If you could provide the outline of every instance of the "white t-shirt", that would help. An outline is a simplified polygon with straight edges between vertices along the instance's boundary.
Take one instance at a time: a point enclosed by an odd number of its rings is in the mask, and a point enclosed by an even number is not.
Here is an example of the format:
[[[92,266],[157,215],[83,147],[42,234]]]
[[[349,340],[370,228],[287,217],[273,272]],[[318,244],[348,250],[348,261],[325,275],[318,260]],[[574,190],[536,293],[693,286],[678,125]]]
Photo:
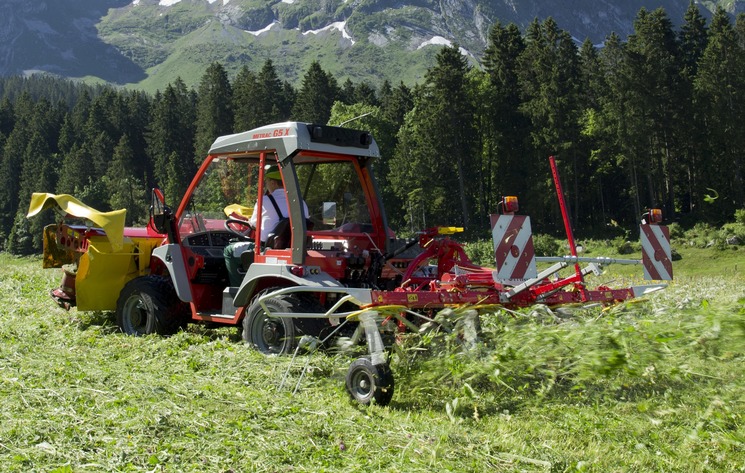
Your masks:
[[[278,214],[270,199],[266,195],[262,200],[263,208],[261,226],[261,240],[263,243],[282,218],[288,218],[289,214],[286,194],[283,188],[277,188],[271,194],[282,214],[281,218]],[[258,204],[257,200],[252,217],[248,220],[252,227],[256,228]],[[307,204],[303,201],[303,209],[305,218],[308,218],[308,211]]]

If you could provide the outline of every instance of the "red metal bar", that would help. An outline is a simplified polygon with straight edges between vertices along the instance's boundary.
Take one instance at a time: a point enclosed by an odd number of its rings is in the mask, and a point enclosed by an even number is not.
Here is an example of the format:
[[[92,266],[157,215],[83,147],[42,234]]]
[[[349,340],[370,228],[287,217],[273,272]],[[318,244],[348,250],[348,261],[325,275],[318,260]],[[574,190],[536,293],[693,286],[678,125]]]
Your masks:
[[[550,293],[551,285],[544,287],[527,290],[506,301],[501,298],[503,291],[495,288],[491,290],[484,288],[480,291],[470,290],[441,289],[432,291],[423,290],[405,291],[372,291],[372,303],[368,307],[391,305],[400,305],[413,310],[424,309],[438,310],[445,307],[454,307],[468,305],[499,305],[509,308],[517,308],[531,306],[539,302],[552,307],[567,304],[574,304],[582,302],[594,302],[606,304],[611,304],[635,298],[631,288],[616,289],[600,288],[594,290],[572,291],[560,290]]]
[[[569,244],[571,255],[576,257],[577,255],[576,247],[571,226],[562,188],[557,166],[554,156],[550,156],[549,159],[553,178],[559,202],[567,238]],[[578,263],[575,263],[575,273],[580,280],[583,280],[580,267]]]

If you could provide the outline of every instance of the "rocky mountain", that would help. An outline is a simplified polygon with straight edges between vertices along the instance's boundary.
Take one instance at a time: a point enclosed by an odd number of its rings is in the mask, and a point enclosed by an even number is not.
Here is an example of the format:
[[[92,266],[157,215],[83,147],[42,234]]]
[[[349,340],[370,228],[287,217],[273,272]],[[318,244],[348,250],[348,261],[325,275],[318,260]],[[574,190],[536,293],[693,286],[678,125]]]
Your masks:
[[[219,60],[232,73],[244,65],[257,69],[270,58],[282,75],[292,82],[297,82],[313,59],[340,79],[413,83],[422,80],[440,45],[457,43],[465,54],[476,64],[485,48],[490,27],[497,21],[505,24],[514,22],[523,28],[536,18],[552,17],[579,42],[587,38],[599,45],[612,30],[624,37],[632,32],[634,19],[640,8],[664,8],[673,22],[679,25],[690,0],[437,0],[35,0],[1,0],[0,5],[0,75],[22,74],[31,71],[46,71],[64,76],[97,79],[153,91],[180,77],[189,85],[196,85],[208,63]],[[735,12],[744,0],[719,0]],[[703,2],[701,9],[713,8],[714,2]]]

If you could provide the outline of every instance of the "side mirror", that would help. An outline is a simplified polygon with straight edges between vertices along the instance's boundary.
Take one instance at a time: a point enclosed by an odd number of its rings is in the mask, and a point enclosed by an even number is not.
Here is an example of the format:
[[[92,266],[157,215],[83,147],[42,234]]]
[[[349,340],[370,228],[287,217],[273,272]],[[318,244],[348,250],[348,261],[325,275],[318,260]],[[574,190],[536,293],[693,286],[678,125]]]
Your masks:
[[[167,233],[168,228],[169,214],[168,208],[165,204],[165,198],[161,190],[157,188],[153,188],[151,195],[150,220],[154,229],[159,233],[163,234]]]

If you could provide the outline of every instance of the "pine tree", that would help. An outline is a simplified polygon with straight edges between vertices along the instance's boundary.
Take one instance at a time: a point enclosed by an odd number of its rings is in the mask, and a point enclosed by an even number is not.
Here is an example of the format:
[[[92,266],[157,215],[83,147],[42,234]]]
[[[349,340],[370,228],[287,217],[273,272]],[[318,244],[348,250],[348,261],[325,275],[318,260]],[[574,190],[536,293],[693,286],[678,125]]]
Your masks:
[[[271,60],[267,60],[259,73],[255,74],[245,66],[240,70],[233,83],[233,107],[235,111],[235,131],[239,132],[270,124],[289,120],[292,99],[292,94],[285,88],[290,85],[282,83]]]
[[[580,123],[578,86],[580,79],[577,49],[572,39],[566,31],[561,30],[551,17],[541,24],[536,21],[529,26],[526,37],[526,46],[518,60],[518,77],[521,93],[520,111],[530,120],[532,152],[526,154],[526,186],[522,192],[528,208],[542,209],[531,213],[540,224],[557,229],[561,228],[560,218],[553,205],[555,192],[550,187],[551,180],[547,157],[558,154],[562,161],[562,178],[565,182],[565,187],[572,197],[571,210],[575,221],[581,212],[578,205],[579,181],[578,171],[584,164],[576,148],[579,136]],[[551,214],[540,213],[548,209],[555,209]]]
[[[234,126],[234,132],[240,132],[250,130],[259,126],[256,114],[256,104],[259,99],[258,81],[256,75],[247,66],[243,66],[238,73],[235,78],[232,85],[233,94]]]
[[[48,144],[42,135],[38,130],[33,133],[25,148],[20,172],[19,201],[19,212],[23,213],[28,208],[32,192],[52,192],[56,186],[57,176],[55,172],[54,157],[50,151]],[[32,220],[28,225],[21,228],[28,228],[31,234],[32,248],[41,251],[43,228],[48,224],[53,222],[53,213],[45,212]]]
[[[625,176],[619,173],[616,165],[615,130],[609,126],[605,110],[610,98],[610,86],[602,52],[607,50],[609,55],[622,53],[618,37],[614,35],[608,39],[606,47],[599,51],[588,39],[584,42],[580,50],[581,85],[580,89],[581,127],[580,139],[578,143],[578,153],[587,158],[587,164],[578,177],[583,183],[582,189],[578,194],[588,226],[596,232],[610,224],[611,202],[612,198],[619,194],[615,187]]]
[[[393,93],[393,89],[389,80],[385,79],[382,84],[380,88],[378,93],[382,108],[389,100]]]
[[[684,15],[684,22],[678,34],[681,56],[681,71],[683,75],[692,79],[696,75],[698,63],[706,47],[707,41],[707,34],[706,21],[695,2],[691,1]]]
[[[288,120],[290,116],[292,94],[287,95],[286,87],[290,84],[284,83],[280,80],[275,67],[272,61],[267,59],[257,77],[260,96],[260,101],[261,107],[257,116],[260,126]]]
[[[163,190],[169,204],[176,208],[179,203],[181,198],[185,192],[194,173],[185,168],[183,164],[182,157],[175,151],[167,156],[167,160],[165,166],[168,176]]]
[[[644,171],[647,193],[643,200],[648,207],[663,205],[668,216],[674,216],[676,180],[680,172],[678,141],[679,132],[678,121],[682,113],[682,104],[685,100],[681,83],[679,53],[677,39],[670,20],[661,8],[651,12],[641,9],[634,23],[634,33],[628,38],[627,51],[628,76],[634,95],[626,109],[635,115],[628,123],[634,140],[639,144],[634,157],[637,163],[645,162]]]
[[[483,86],[484,98],[475,102],[479,105],[481,118],[479,129],[482,141],[482,179],[480,184],[484,195],[488,196],[483,205],[485,213],[496,212],[495,203],[503,195],[522,195],[528,185],[525,181],[529,173],[526,167],[525,151],[529,141],[529,122],[520,111],[521,98],[518,79],[519,59],[525,48],[525,42],[516,24],[510,24],[506,27],[497,22],[490,30],[487,47],[484,56],[484,63],[489,82]]]
[[[735,26],[735,31],[737,38],[738,45],[741,49],[745,49],[745,14],[741,13],[736,15]]]
[[[75,104],[71,112],[65,117],[60,135],[58,146],[62,153],[67,153],[71,151],[75,145],[81,146],[84,138],[83,131],[88,120],[89,110],[91,106],[91,97],[85,89]]]
[[[367,105],[375,106],[379,106],[379,101],[376,94],[375,89],[365,82],[361,82],[355,87],[353,97],[353,103],[359,103]]]
[[[701,174],[700,187],[693,198],[708,216],[723,220],[732,216],[735,209],[745,207],[745,196],[742,158],[745,135],[742,125],[745,119],[745,53],[738,43],[738,38],[726,12],[720,7],[716,11],[711,21],[707,46],[700,60],[695,83],[696,104],[703,109],[709,156],[703,167],[709,171]],[[702,196],[713,192],[706,189],[714,189],[714,193],[724,197],[714,202],[714,206],[705,204]]]
[[[14,114],[13,105],[7,97],[0,102],[0,134],[7,137],[14,128]]]
[[[297,91],[290,82],[285,80],[286,81],[282,81],[282,91],[281,95],[282,99],[281,105],[282,103],[281,116],[283,121],[288,121],[292,119],[292,110],[294,109],[294,105],[297,99]]]
[[[691,213],[695,208],[694,197],[697,193],[698,183],[704,146],[701,145],[706,142],[703,108],[695,103],[694,88],[694,80],[698,73],[698,64],[708,43],[706,21],[695,3],[691,1],[684,17],[684,23],[681,27],[678,35],[680,48],[681,74],[681,89],[686,98],[685,102],[688,106],[683,108],[679,121],[680,128],[682,132],[679,138],[682,150],[681,163],[681,178],[679,182],[680,192],[678,196],[680,201],[679,207],[685,212]]]
[[[232,89],[224,67],[218,63],[212,63],[208,68],[203,76],[199,86],[198,94],[195,141],[195,159],[197,163],[201,163],[206,155],[210,146],[218,136],[229,134],[233,131]]]
[[[391,89],[389,93],[381,94],[381,106],[382,112],[387,120],[398,125],[403,125],[405,116],[413,107],[413,98],[411,89],[402,82],[401,82],[398,87]]]
[[[399,142],[391,168],[391,183],[396,186],[399,198],[406,204],[415,199],[429,219],[441,224],[459,224],[469,228],[475,189],[470,184],[475,169],[473,143],[474,136],[473,121],[474,108],[470,100],[467,77],[469,68],[457,45],[443,48],[437,54],[435,66],[427,72],[425,83],[415,99],[415,106],[399,134]],[[415,197],[408,194],[414,189],[420,189],[420,193]],[[405,136],[410,133],[416,133],[416,137]]]
[[[93,158],[94,176],[96,180],[106,174],[113,149],[121,134],[120,127],[124,119],[121,115],[121,100],[114,90],[108,88],[93,100],[88,110],[88,115],[83,130],[82,138],[84,146],[88,147]]]
[[[425,79],[432,101],[427,108],[434,113],[432,127],[428,131],[433,143],[440,139],[439,151],[441,155],[440,159],[451,164],[450,171],[457,179],[458,194],[462,215],[462,224],[465,228],[470,226],[472,199],[472,190],[467,182],[469,176],[473,176],[475,168],[473,142],[474,135],[473,122],[474,107],[470,100],[467,77],[469,67],[465,58],[457,45],[441,49],[436,58],[436,65],[426,73]]]
[[[33,235],[30,226],[30,221],[25,217],[25,212],[21,210],[17,212],[14,217],[11,229],[10,229],[6,246],[7,251],[16,255],[31,255],[34,251]]]
[[[473,214],[483,216],[491,214],[496,210],[499,199],[498,192],[495,191],[496,186],[494,170],[498,161],[495,157],[497,152],[496,143],[497,133],[494,126],[495,118],[492,106],[495,90],[490,80],[488,73],[477,69],[469,70],[470,95],[469,99],[474,105],[474,119],[475,137],[473,145],[474,151],[474,169],[475,173],[472,177],[472,185],[478,188]]]
[[[156,96],[153,106],[153,114],[146,136],[148,147],[148,153],[153,163],[154,184],[164,189],[178,190],[176,193],[166,195],[170,202],[178,201],[189,184],[183,180],[188,179],[196,173],[196,167],[194,156],[194,131],[195,115],[194,98],[187,90],[183,81],[179,79],[172,84],[168,85],[162,95]],[[178,170],[178,176],[169,170],[175,164]]]
[[[146,215],[147,201],[147,190],[142,179],[138,178],[136,158],[128,136],[124,134],[114,149],[112,161],[107,174],[104,178],[110,191],[108,206],[113,209],[126,209],[126,224],[130,225],[143,220]]]
[[[355,104],[355,86],[351,79],[347,78],[342,85],[339,91],[338,100],[339,101],[348,105]]]
[[[146,94],[142,92],[129,92],[125,100],[124,108],[126,120],[120,131],[126,137],[133,154],[134,169],[132,171],[133,175],[139,177],[144,185],[152,181],[152,164],[146,155],[147,145],[146,136],[148,123],[149,123],[152,104],[152,99]]]
[[[325,72],[317,61],[313,61],[306,72],[303,78],[301,87],[298,92],[292,112],[292,116],[294,120],[322,124],[327,124],[330,116],[331,108],[339,93],[336,79],[331,75]]]
[[[29,95],[25,93],[20,95],[14,105],[14,121],[15,125],[5,141],[0,164],[0,229],[4,234],[8,234],[19,210],[26,210],[19,207],[20,181],[19,177],[23,167],[24,152],[33,132],[30,125],[32,121],[34,105]]]
[[[633,127],[633,116],[627,112],[629,104],[633,105],[633,93],[627,65],[627,54],[625,48],[618,35],[613,33],[606,38],[605,44],[599,55],[605,83],[607,87],[601,97],[601,110],[596,122],[599,129],[594,132],[604,137],[599,142],[597,151],[594,156],[595,165],[603,180],[600,189],[603,210],[608,209],[608,218],[629,225],[636,222],[636,217],[641,213],[638,195],[638,186],[637,169],[634,151],[637,146],[636,141],[631,139],[630,131]]]
[[[391,189],[397,198],[398,206],[386,208],[393,218],[392,223],[400,229],[402,222],[399,216],[404,215],[409,231],[413,233],[423,229],[445,211],[448,201],[445,183],[440,179],[427,179],[423,176],[440,175],[430,163],[432,147],[428,144],[422,128],[422,111],[415,107],[407,114],[399,130],[395,152],[390,161],[390,170],[388,177]],[[414,91],[415,102],[419,103],[419,86]]]

